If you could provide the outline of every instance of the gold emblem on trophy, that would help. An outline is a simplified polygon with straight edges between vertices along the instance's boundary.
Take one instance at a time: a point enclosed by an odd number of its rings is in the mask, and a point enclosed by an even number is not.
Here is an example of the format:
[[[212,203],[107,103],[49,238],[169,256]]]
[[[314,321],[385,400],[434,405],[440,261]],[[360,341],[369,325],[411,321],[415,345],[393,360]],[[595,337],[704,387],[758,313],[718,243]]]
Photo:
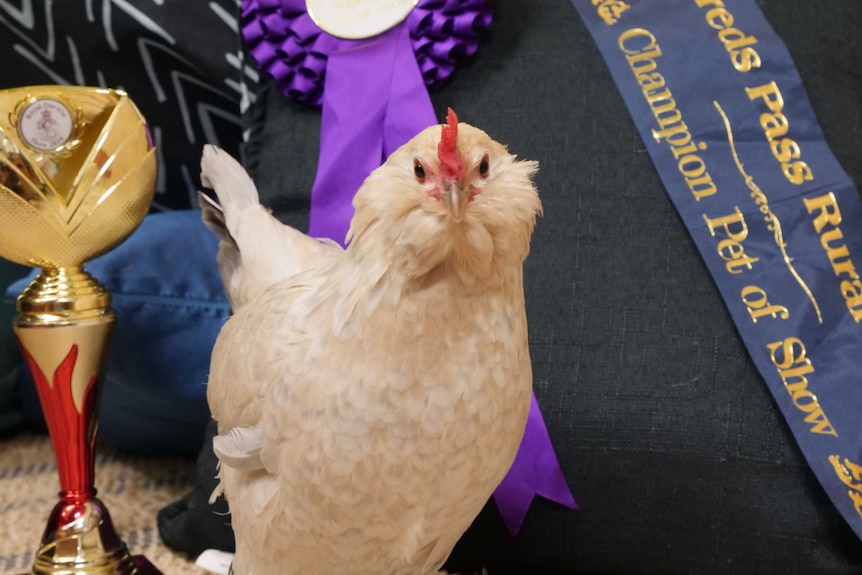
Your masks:
[[[105,89],[62,86],[42,86],[0,90],[0,256],[24,265],[42,267],[41,272],[18,298],[15,332],[34,380],[52,440],[60,479],[59,500],[51,513],[30,573],[36,575],[159,573],[144,557],[132,557],[115,532],[108,510],[96,496],[94,481],[94,453],[100,380],[117,314],[110,308],[110,293],[83,269],[83,263],[116,247],[139,225],[151,205],[156,173],[156,155],[143,117],[124,92]]]

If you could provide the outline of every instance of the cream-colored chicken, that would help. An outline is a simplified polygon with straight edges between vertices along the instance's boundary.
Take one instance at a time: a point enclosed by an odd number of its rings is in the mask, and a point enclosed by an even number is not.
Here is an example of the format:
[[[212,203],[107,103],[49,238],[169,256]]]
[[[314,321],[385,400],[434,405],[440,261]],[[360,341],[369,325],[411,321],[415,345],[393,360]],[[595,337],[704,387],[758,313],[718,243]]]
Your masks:
[[[215,189],[224,212],[204,201],[205,220],[222,235],[220,264],[235,312],[221,331],[213,352],[207,400],[220,429],[213,446],[220,461],[219,480],[229,503],[237,547],[233,568],[235,575],[427,575],[437,571],[509,469],[519,446],[531,401],[532,381],[521,270],[541,203],[531,182],[537,164],[518,160],[479,129],[459,123],[451,111],[446,125],[429,127],[397,151],[366,180],[354,198],[355,211],[346,251],[282,226],[259,205],[256,189],[240,166],[225,153],[209,146],[202,157],[203,180]]]

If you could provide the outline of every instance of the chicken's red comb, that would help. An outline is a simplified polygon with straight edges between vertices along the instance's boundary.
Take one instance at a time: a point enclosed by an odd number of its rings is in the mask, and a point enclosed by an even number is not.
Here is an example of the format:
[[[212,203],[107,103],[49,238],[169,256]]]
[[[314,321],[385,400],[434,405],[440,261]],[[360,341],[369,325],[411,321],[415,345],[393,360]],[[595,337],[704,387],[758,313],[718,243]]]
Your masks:
[[[441,170],[443,174],[447,179],[454,180],[460,178],[463,166],[463,164],[457,150],[458,119],[454,111],[449,107],[446,119],[448,123],[442,126],[441,140],[438,145],[438,155],[441,165]]]

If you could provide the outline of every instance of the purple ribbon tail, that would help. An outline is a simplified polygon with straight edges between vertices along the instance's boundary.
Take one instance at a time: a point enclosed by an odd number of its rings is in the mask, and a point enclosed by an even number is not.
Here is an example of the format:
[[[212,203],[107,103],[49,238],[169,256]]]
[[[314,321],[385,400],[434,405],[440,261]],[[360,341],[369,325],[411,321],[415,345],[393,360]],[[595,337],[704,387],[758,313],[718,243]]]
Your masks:
[[[312,191],[309,236],[325,237],[344,243],[353,213],[352,198],[367,176],[380,165],[387,156],[426,127],[436,123],[433,108],[413,52],[407,24],[401,25],[369,41],[344,44],[329,56],[323,96],[319,164]]]
[[[395,54],[394,66],[390,86],[390,95],[384,127],[384,153],[387,157],[427,127],[440,123],[436,117],[427,88],[412,47],[408,24],[404,23],[398,28],[398,48]]]
[[[523,438],[512,467],[494,493],[494,498],[504,523],[511,535],[517,535],[525,519],[535,494],[572,509],[576,509],[577,505],[563,474],[551,442],[550,437],[535,395],[533,395],[528,419]]]

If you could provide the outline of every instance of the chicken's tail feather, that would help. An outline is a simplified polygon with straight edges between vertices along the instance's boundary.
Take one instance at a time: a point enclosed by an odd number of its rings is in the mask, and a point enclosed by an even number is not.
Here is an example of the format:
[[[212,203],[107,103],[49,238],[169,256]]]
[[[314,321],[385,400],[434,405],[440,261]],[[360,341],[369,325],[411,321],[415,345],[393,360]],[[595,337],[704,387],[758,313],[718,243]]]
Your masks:
[[[258,191],[250,177],[240,163],[229,154],[214,145],[205,145],[203,151],[201,165],[201,180],[203,185],[214,190],[217,196],[224,215],[225,227],[232,232],[236,233],[236,224],[244,211],[260,204]]]
[[[224,212],[219,204],[204,193],[198,191],[198,200],[202,213],[202,219],[207,228],[221,240],[230,244],[236,247],[236,241],[231,235],[227,227]]]
[[[201,163],[201,180],[215,191],[218,202],[203,194],[198,194],[204,224],[221,240],[217,259],[227,296],[234,311],[251,301],[275,282],[325,264],[342,251],[336,243],[318,241],[282,223],[260,204],[258,190],[241,164],[227,153],[209,144],[204,147]]]

